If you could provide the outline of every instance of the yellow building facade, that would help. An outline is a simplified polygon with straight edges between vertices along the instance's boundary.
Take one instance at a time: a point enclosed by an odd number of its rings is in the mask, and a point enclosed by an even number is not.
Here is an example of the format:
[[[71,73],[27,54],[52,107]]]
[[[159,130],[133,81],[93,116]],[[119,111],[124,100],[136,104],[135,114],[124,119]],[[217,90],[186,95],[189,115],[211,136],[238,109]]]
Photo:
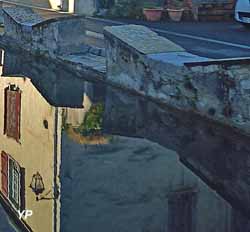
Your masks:
[[[55,231],[57,225],[56,218],[58,211],[59,198],[57,192],[59,187],[56,183],[57,173],[56,159],[57,151],[56,140],[59,139],[56,134],[56,128],[58,124],[57,109],[49,104],[40,94],[32,84],[30,80],[26,78],[6,77],[0,78],[0,140],[1,164],[2,178],[0,178],[1,194],[2,200],[12,208],[14,214],[18,217],[18,211],[29,210],[33,212],[32,216],[26,218],[22,218],[22,222],[29,230],[39,232]],[[34,174],[40,173],[44,186],[44,190],[37,201],[36,196],[30,185]],[[20,98],[19,108],[18,112],[19,116],[15,118],[9,118],[8,112],[14,112],[15,110],[9,98],[14,97],[17,91]],[[15,129],[10,126],[14,121],[13,127],[18,127],[20,128],[16,131],[19,135],[15,136]],[[11,165],[15,168],[11,171]],[[2,173],[8,171],[5,176]]]

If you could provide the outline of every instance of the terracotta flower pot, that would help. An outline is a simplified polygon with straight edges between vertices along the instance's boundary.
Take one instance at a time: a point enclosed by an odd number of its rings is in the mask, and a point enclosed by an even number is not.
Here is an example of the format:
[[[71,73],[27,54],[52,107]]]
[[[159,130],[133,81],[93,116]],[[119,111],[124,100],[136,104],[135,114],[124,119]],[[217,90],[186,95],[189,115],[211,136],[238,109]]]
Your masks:
[[[161,18],[163,10],[163,8],[145,8],[144,7],[143,12],[145,16],[148,21],[159,21]]]
[[[177,22],[181,21],[181,20],[183,13],[184,9],[167,9],[168,13],[169,16],[171,20]]]

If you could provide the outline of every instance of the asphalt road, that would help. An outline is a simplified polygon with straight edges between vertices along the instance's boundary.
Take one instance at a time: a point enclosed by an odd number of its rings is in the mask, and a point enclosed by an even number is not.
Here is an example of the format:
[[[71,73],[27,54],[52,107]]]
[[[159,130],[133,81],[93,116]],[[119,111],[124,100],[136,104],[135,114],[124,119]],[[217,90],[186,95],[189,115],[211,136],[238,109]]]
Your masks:
[[[183,22],[177,23],[164,21],[160,22],[152,23],[144,21],[132,20],[111,20],[91,18],[90,19],[99,22],[97,23],[104,26],[107,25],[119,25],[124,23],[127,24],[139,24],[147,26],[154,30],[161,35],[171,40],[186,49],[187,51],[200,56],[218,59],[223,58],[250,57],[250,29],[246,29],[241,25],[233,21],[231,22]],[[42,0],[29,0],[30,5],[44,7],[49,7],[49,5],[42,5]],[[22,3],[25,0],[12,0],[12,2]]]
[[[151,23],[143,21],[127,20],[115,20],[117,21],[102,19],[92,19],[97,20],[101,24],[109,25],[130,24],[139,24],[147,26],[154,30],[161,35],[167,38],[185,48],[187,51],[200,56],[218,59],[225,58],[246,57],[250,57],[250,30],[245,28],[241,25],[235,22],[182,22],[178,23],[170,22],[163,22]]]

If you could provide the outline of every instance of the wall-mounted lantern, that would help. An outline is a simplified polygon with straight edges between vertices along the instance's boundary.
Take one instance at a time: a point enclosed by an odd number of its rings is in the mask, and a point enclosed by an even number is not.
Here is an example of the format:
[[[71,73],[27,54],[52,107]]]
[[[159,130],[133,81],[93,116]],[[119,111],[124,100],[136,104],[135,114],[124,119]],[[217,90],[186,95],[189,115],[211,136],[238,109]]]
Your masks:
[[[36,195],[36,200],[38,201],[39,199],[38,197],[40,193],[41,195],[45,189],[44,186],[43,180],[40,174],[39,173],[38,171],[37,173],[33,175],[32,180],[30,186],[30,187]]]

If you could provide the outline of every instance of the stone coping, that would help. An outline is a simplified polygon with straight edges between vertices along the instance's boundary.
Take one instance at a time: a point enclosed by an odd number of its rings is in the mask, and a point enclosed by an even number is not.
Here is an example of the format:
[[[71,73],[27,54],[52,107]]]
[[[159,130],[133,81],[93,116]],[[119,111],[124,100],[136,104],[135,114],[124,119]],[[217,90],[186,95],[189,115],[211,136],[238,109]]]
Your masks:
[[[68,63],[68,62],[72,64],[79,65],[79,64],[84,66],[82,67],[90,68],[104,74],[106,73],[106,60],[104,57],[95,55],[93,54],[88,53],[86,54],[81,54],[83,55],[78,54],[64,55],[57,57],[64,61]]]
[[[186,66],[191,67],[199,65],[201,66],[214,65],[222,65],[229,66],[243,64],[250,64],[250,57],[235,57],[237,58],[233,58],[215,59],[209,59],[206,61],[199,60],[185,63]]]
[[[147,57],[153,60],[171,64],[178,66],[182,66],[187,64],[200,63],[212,61],[211,59],[205,57],[201,57],[187,52],[171,52],[167,53],[163,53],[151,54],[147,55]]]
[[[20,7],[5,7],[7,8],[3,8],[3,11],[11,17],[16,23],[25,25],[29,25],[31,26],[41,22],[45,20],[38,14],[36,14],[34,10],[30,8]]]
[[[72,14],[53,11],[46,10],[42,9],[32,8],[20,6],[5,6],[3,9],[4,13],[6,13],[10,17],[18,24],[29,26],[37,26],[42,24],[46,24],[52,22],[64,19],[75,18],[81,18],[84,16],[77,16]]]
[[[144,26],[138,25],[124,25],[120,26],[109,26],[104,28],[104,34],[108,37],[115,37],[129,46],[137,50],[139,53],[146,54],[164,53],[171,52],[182,52],[186,51],[183,48],[167,39],[158,35],[158,34],[154,32],[148,28]]]
[[[163,53],[151,54],[147,55],[148,58],[157,61],[165,63],[174,64],[172,65],[181,66],[194,67],[199,66],[220,65],[229,66],[245,64],[250,64],[250,57],[239,57],[233,58],[215,59],[204,57],[199,56],[188,52],[173,52],[171,53]]]

